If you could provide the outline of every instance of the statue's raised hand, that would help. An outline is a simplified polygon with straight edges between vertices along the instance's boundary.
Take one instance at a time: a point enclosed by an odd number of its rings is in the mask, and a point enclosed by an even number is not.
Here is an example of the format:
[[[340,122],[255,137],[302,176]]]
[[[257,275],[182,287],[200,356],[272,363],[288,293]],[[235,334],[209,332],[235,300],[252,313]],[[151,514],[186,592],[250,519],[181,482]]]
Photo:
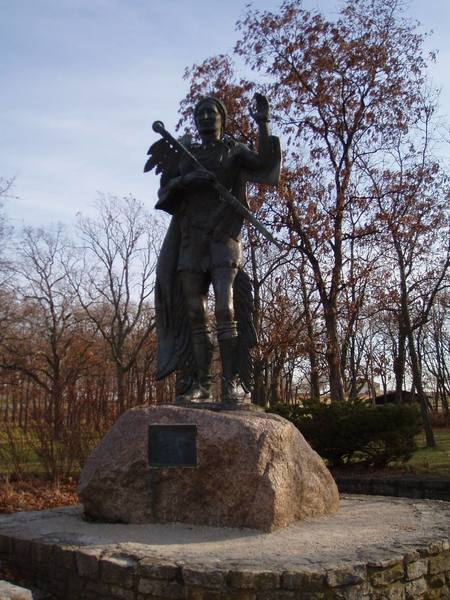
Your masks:
[[[266,97],[259,93],[255,93],[253,99],[253,104],[250,109],[250,113],[252,117],[256,123],[262,122],[266,122],[270,120],[270,108],[269,103]]]

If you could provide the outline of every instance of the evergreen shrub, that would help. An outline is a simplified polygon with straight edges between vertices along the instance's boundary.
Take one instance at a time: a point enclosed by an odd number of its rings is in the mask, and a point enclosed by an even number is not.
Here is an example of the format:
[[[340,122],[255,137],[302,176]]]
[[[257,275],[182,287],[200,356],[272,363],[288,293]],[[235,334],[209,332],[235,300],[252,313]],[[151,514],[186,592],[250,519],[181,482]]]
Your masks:
[[[308,442],[328,463],[331,468],[351,463],[358,463],[373,467],[383,467],[394,461],[407,461],[416,449],[415,437],[421,430],[418,408],[413,405],[386,405],[373,407],[360,400],[327,404],[307,400],[301,405],[287,405],[279,404],[269,410],[293,422]]]

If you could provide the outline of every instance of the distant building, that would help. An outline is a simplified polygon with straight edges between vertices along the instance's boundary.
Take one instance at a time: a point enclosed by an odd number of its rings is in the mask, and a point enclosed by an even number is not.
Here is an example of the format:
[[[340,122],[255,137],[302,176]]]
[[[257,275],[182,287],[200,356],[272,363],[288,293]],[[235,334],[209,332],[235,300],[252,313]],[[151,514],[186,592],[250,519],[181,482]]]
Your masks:
[[[392,403],[396,402],[396,391],[389,391],[384,394],[380,394],[375,397],[375,405],[380,405]],[[419,401],[418,395],[409,391],[402,390],[401,401],[402,404],[409,404],[418,403]]]

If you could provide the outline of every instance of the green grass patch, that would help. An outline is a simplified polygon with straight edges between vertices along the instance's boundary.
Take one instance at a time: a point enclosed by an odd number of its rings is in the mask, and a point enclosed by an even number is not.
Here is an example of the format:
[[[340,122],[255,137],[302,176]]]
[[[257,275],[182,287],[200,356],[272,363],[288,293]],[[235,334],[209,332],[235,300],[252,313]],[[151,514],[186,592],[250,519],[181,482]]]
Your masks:
[[[418,448],[404,466],[409,470],[418,474],[441,476],[445,476],[450,477],[450,429],[435,429],[434,434],[437,446],[434,448],[427,448],[424,432],[415,437]]]
[[[16,473],[26,475],[35,475],[40,476],[44,474],[44,469],[34,448],[32,443],[30,443],[31,431],[26,434],[19,428],[15,427],[8,432],[4,431],[0,432],[0,475],[9,475]]]
[[[89,428],[85,426],[79,429],[73,428],[63,428],[58,440],[54,440],[52,428],[42,422],[37,427],[29,428],[26,432],[18,427],[13,427],[0,431],[0,475],[7,478],[12,475],[23,476],[31,476],[39,478],[49,478],[53,480],[65,479],[78,473],[90,452],[100,440],[102,436],[101,432]]]

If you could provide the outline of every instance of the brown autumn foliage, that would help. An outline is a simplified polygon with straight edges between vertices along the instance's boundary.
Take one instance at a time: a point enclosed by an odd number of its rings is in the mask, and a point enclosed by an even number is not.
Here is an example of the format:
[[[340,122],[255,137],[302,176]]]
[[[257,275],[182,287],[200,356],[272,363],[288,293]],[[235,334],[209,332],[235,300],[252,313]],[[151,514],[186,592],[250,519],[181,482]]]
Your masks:
[[[424,109],[431,118],[436,107],[426,95],[427,64],[423,52],[424,37],[403,11],[404,7],[393,0],[354,0],[345,3],[336,19],[331,21],[317,11],[308,11],[298,2],[285,1],[278,12],[249,9],[238,25],[240,35],[233,58],[226,56],[212,57],[186,71],[191,88],[181,104],[182,118],[189,118],[189,108],[200,94],[215,92],[230,104],[234,124],[236,111],[244,121],[253,89],[263,90],[272,101],[274,126],[283,136],[286,159],[282,181],[278,192],[261,194],[256,206],[264,219],[269,219],[296,264],[303,264],[312,275],[321,311],[319,318],[325,329],[325,350],[331,399],[341,401],[361,388],[361,361],[367,350],[367,341],[357,348],[356,338],[375,308],[366,309],[371,282],[386,268],[382,258],[390,252],[386,234],[389,229],[385,214],[379,210],[371,181],[375,173],[383,182],[383,191],[389,186],[389,179],[403,177],[392,161],[393,148],[401,135],[404,149],[414,141],[422,125]],[[418,203],[422,192],[420,187],[408,188],[404,184],[396,189],[404,202]],[[233,66],[242,60],[253,72],[257,85],[237,76]],[[429,187],[441,188],[443,180],[436,169],[429,168],[427,174]],[[418,234],[412,220],[405,219],[404,247]],[[424,179],[422,165],[415,163],[411,176]],[[421,146],[427,162],[432,162],[429,146]],[[445,269],[434,273],[434,282],[446,277]],[[386,209],[392,221],[397,218],[392,205]],[[432,232],[434,227],[430,219],[425,225]],[[417,372],[414,387],[421,388]],[[389,162],[392,173],[381,167]],[[299,301],[297,315],[303,311]],[[421,232],[425,244],[426,232]]]

